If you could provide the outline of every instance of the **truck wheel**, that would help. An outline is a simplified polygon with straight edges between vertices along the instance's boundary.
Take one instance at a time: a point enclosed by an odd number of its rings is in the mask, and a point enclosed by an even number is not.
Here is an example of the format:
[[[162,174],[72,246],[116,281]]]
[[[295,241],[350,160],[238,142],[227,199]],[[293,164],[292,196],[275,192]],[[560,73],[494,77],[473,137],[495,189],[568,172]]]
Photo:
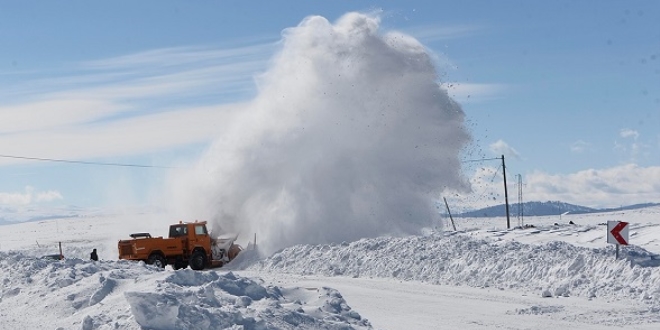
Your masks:
[[[196,251],[198,252],[194,252],[190,258],[189,263],[191,269],[196,270],[203,270],[206,264],[206,255],[201,251]]]
[[[148,264],[150,264],[160,268],[164,268],[166,266],[166,262],[164,258],[161,255],[157,254],[153,254],[149,257],[148,262]]]

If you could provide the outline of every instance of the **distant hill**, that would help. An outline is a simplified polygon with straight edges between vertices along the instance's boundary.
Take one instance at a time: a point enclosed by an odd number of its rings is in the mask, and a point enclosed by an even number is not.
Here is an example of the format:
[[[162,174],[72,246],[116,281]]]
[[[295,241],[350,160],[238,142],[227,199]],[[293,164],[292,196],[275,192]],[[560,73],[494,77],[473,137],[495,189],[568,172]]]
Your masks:
[[[616,208],[600,209],[591,208],[557,201],[549,201],[545,202],[527,202],[522,204],[523,210],[523,215],[528,216],[537,216],[560,215],[568,212],[572,214],[581,214],[605,212],[619,210],[628,210],[660,205],[657,203],[652,203],[638,204]],[[501,204],[472,211],[456,214],[457,217],[493,217],[506,215],[505,205]],[[511,216],[518,215],[519,203],[509,204],[509,211]]]
[[[74,205],[57,205],[59,206],[22,207],[23,208],[9,207],[0,207],[0,226],[26,222],[41,221],[54,219],[81,218],[104,215],[105,216],[114,216],[124,214],[162,214],[166,213],[165,209],[161,207],[149,205],[132,205],[113,208],[83,207]]]
[[[649,207],[656,206],[660,205],[660,203],[644,203],[640,204],[637,204],[615,208],[611,208],[601,209],[600,212],[606,212],[620,210],[630,210],[644,208]]]
[[[25,207],[0,207],[0,225],[14,224],[24,222],[42,221],[46,220],[84,217],[92,215],[97,215],[102,212],[100,209],[88,207],[83,207],[72,205],[59,205],[55,206]]]

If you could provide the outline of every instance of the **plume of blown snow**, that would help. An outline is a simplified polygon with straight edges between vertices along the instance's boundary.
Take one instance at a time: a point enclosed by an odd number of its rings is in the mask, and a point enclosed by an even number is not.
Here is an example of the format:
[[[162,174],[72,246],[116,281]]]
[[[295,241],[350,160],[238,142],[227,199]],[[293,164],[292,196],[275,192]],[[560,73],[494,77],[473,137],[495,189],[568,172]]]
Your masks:
[[[210,220],[216,232],[237,232],[249,239],[256,233],[260,247],[266,253],[299,243],[322,243],[347,241],[387,234],[415,234],[438,218],[435,202],[444,188],[467,190],[467,183],[461,174],[459,152],[469,141],[462,109],[440,86],[431,56],[417,40],[400,33],[380,31],[378,16],[350,12],[333,24],[320,16],[307,17],[297,26],[283,31],[280,51],[273,59],[270,69],[257,79],[258,96],[230,120],[217,123],[220,136],[190,172],[174,179],[172,189],[179,213]]]

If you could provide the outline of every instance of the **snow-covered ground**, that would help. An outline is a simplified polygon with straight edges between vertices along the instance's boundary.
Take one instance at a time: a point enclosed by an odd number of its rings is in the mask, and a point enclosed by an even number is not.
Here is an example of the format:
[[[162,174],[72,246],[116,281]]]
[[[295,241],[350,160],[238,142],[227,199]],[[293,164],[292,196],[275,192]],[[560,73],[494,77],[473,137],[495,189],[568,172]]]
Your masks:
[[[506,230],[506,218],[455,219],[458,232],[430,229],[422,235],[399,237],[377,237],[332,244],[291,246],[261,260],[249,250],[225,268],[205,271],[158,269],[144,264],[117,260],[117,240],[128,238],[128,233],[145,231],[165,236],[169,224],[182,219],[169,219],[164,214],[98,214],[0,226],[0,329],[317,329],[475,329],[492,328],[515,329],[615,329],[657,329],[660,325],[660,263],[660,206],[638,210],[596,214],[525,218],[524,223],[533,227]],[[615,248],[605,242],[607,220],[630,221],[630,245],[621,249],[621,259],[615,260]],[[47,260],[39,257],[58,253],[58,241],[62,244],[65,261]],[[88,261],[91,248],[97,248],[101,261]],[[250,237],[238,241],[245,246]]]

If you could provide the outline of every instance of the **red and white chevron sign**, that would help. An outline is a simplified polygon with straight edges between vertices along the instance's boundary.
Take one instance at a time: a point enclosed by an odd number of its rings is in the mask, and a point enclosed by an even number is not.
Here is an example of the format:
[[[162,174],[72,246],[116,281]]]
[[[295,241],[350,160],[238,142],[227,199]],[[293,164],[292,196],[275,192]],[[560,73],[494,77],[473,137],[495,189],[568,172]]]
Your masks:
[[[628,222],[616,221],[608,221],[607,226],[607,243],[615,244],[620,245],[628,245],[628,239],[629,235]]]

